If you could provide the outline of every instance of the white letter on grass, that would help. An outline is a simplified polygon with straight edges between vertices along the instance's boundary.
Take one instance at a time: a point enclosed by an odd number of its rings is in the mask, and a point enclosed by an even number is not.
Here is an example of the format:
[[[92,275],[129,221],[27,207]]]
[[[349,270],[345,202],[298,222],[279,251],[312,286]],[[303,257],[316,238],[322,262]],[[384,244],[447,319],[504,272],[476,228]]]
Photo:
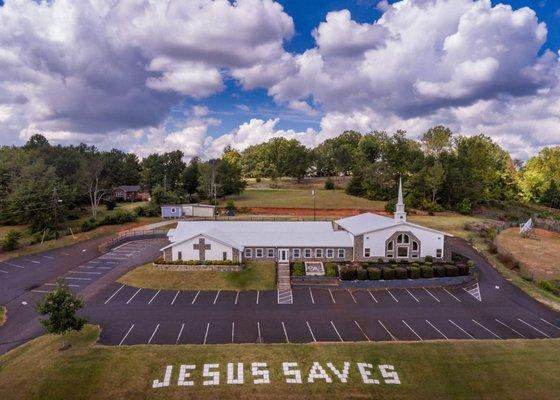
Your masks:
[[[234,377],[234,363],[228,363],[227,366],[227,384],[243,384],[244,382],[244,378],[243,363],[237,363],[237,378]]]
[[[301,373],[299,370],[295,369],[291,369],[291,367],[297,367],[297,362],[285,362],[281,365],[283,365],[283,371],[285,376],[291,376],[295,378],[287,378],[286,381],[289,384],[301,384],[302,382]]]
[[[219,385],[220,379],[220,375],[219,371],[211,371],[211,369],[219,368],[219,364],[204,364],[203,375],[204,378],[213,378],[210,380],[205,380],[203,381],[203,385]]]
[[[193,386],[194,382],[191,380],[186,380],[191,376],[189,371],[195,370],[196,366],[194,365],[181,365],[180,368],[178,380],[178,386]]]
[[[332,381],[331,379],[321,365],[317,362],[313,362],[313,364],[309,372],[308,378],[308,382],[310,383],[314,383],[315,379],[324,379],[327,383],[331,383]]]
[[[166,368],[164,376],[163,382],[161,382],[157,379],[153,380],[153,384],[152,387],[154,388],[158,388],[165,387],[169,386],[173,367],[172,365],[168,365]]]
[[[357,363],[358,368],[362,377],[364,384],[377,384],[381,383],[379,381],[375,379],[371,379],[371,371],[365,368],[369,368],[369,369],[373,368],[373,365],[369,363]]]
[[[386,384],[401,384],[398,374],[394,370],[394,366],[392,365],[378,365],[379,369],[383,377]]]
[[[270,384],[269,371],[267,368],[267,363],[261,362],[252,362],[251,367],[252,375],[256,377],[258,376],[263,377],[258,379],[254,379],[254,384]]]
[[[347,383],[348,375],[350,364],[349,362],[344,362],[343,365],[343,369],[341,373],[333,364],[329,362],[327,365],[338,378],[342,383]]]

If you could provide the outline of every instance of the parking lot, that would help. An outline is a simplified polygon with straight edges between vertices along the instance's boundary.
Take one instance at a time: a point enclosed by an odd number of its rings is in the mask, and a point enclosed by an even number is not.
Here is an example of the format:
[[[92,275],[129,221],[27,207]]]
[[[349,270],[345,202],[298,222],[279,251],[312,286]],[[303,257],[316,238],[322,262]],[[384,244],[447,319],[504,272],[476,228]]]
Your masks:
[[[271,343],[345,342],[350,341],[413,341],[465,339],[469,340],[488,339],[551,338],[560,336],[560,322],[554,314],[535,315],[519,307],[497,308],[481,301],[474,295],[472,286],[447,288],[441,287],[406,289],[359,290],[298,289],[293,291],[294,303],[290,305],[279,305],[275,291],[247,292],[223,291],[170,291],[142,289],[113,284],[86,309],[89,317],[103,326],[101,343],[111,345],[160,344]]]

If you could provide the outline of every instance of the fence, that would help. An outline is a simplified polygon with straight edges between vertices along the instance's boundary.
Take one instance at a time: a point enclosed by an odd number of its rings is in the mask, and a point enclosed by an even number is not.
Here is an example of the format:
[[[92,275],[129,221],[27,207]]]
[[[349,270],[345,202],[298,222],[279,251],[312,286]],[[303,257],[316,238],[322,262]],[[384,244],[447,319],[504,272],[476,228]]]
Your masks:
[[[114,237],[98,246],[98,252],[105,253],[118,244],[125,243],[129,241],[142,239],[145,238],[166,238],[167,236],[168,230],[162,229],[156,229],[152,230],[131,230],[123,232],[118,234]]]

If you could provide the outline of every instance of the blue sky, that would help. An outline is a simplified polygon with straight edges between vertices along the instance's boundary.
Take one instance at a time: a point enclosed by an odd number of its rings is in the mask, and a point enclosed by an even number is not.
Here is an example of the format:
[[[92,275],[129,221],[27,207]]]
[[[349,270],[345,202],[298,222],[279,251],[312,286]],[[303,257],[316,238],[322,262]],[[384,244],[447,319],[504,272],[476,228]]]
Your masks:
[[[360,131],[404,129],[414,138],[432,126],[443,123],[462,135],[487,134],[518,158],[526,159],[544,147],[560,145],[560,3],[556,0],[355,0],[237,0],[162,0],[150,3],[146,0],[20,1],[0,0],[0,144],[23,144],[32,134],[41,133],[54,143],[89,143],[104,148],[116,147],[145,154],[181,149],[186,157],[217,157],[227,144],[240,150],[277,136],[297,139],[310,148],[349,129]]]

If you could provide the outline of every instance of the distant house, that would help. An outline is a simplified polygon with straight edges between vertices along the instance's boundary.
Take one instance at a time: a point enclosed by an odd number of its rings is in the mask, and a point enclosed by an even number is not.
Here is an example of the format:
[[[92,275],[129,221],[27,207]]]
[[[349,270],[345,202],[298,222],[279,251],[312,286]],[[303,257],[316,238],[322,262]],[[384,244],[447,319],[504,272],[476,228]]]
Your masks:
[[[150,197],[149,193],[141,191],[140,185],[123,185],[114,189],[113,194],[117,201],[132,201],[130,202],[139,201],[149,201]]]
[[[215,206],[203,204],[195,203],[193,204],[186,204],[164,205],[161,206],[162,218],[173,218],[196,217],[213,217],[215,213]]]

